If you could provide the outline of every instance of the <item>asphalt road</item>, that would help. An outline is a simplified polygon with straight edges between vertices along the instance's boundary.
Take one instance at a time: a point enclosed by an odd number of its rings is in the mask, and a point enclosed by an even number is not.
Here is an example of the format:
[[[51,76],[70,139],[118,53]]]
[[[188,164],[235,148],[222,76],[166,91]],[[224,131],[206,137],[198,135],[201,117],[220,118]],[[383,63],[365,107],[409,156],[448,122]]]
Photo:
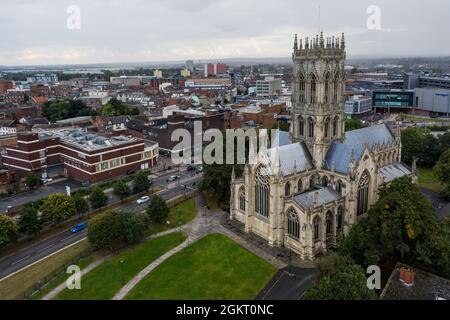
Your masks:
[[[443,218],[450,217],[450,202],[442,198],[439,194],[429,190],[422,188],[420,188],[421,193],[425,195],[429,200],[435,209],[438,217]]]
[[[68,230],[62,232],[40,241],[22,249],[10,255],[0,259],[0,279],[5,277],[57,251],[86,237],[87,235],[87,229],[77,234],[73,234]],[[157,194],[166,200],[188,193],[196,189],[198,183],[202,178],[201,174],[197,174],[193,172],[175,173],[176,174],[180,176],[180,180],[172,183],[167,183],[167,178],[175,174],[173,172],[164,174],[159,177],[154,177],[153,182],[154,187],[165,187]],[[116,210],[124,212],[138,212],[146,209],[148,203],[139,205],[134,201],[119,205]],[[112,202],[117,201],[116,197],[111,194],[108,201]]]
[[[290,271],[290,276],[289,272],[283,273],[276,283],[267,291],[262,300],[297,300],[301,298],[304,294],[307,289],[314,283],[316,276],[316,270],[314,269],[297,268],[292,266],[289,270],[289,267],[285,268],[286,271]]]

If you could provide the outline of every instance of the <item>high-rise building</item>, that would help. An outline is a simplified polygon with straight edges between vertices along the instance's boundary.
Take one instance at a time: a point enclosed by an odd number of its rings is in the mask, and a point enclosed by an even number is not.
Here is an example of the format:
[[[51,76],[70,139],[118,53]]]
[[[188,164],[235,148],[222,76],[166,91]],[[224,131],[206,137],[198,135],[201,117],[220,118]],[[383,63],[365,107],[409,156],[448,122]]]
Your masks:
[[[192,60],[187,60],[185,64],[186,69],[187,69],[191,72],[195,71],[194,70],[194,61]]]
[[[155,69],[153,75],[154,73],[154,77],[159,78],[163,78],[163,72],[161,70]]]
[[[204,73],[205,77],[212,76],[220,74],[226,74],[228,71],[228,65],[227,65],[223,63],[207,63],[209,64],[205,64],[204,70],[205,74]]]

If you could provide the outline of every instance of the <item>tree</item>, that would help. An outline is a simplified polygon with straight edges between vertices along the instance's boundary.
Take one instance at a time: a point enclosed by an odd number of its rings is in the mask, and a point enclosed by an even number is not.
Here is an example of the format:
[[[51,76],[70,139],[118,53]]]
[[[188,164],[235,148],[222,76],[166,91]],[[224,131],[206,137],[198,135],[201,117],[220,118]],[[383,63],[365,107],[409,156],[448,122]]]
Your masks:
[[[18,229],[16,225],[14,223],[11,218],[5,215],[0,215],[0,247],[1,247],[16,240],[18,236]]]
[[[134,180],[134,187],[133,189],[134,193],[148,192],[151,186],[151,182],[148,178],[148,172],[144,171],[139,171],[136,176]]]
[[[107,104],[100,109],[100,114],[103,116],[113,116],[130,115],[131,113],[130,108],[123,103],[119,100],[115,98],[112,98]]]
[[[345,132],[363,128],[365,127],[361,120],[360,120],[356,118],[350,118],[352,119],[347,119],[345,125]]]
[[[108,198],[105,194],[103,190],[98,186],[94,186],[91,191],[89,198],[90,203],[92,208],[97,209],[106,206],[108,202]]]
[[[26,184],[28,188],[32,189],[40,184],[40,182],[39,178],[34,172],[30,171],[31,172],[28,172],[25,179],[26,179]]]
[[[42,218],[44,222],[49,224],[58,225],[65,220],[75,215],[76,211],[75,204],[72,198],[64,194],[51,194],[45,201],[40,208],[42,214]]]
[[[46,118],[51,122],[56,122],[56,121],[74,117],[85,116],[92,116],[96,115],[96,111],[86,105],[83,101],[79,100],[65,100],[61,101],[49,101],[44,104],[42,114]]]
[[[111,250],[119,246],[135,243],[143,239],[148,226],[147,223],[147,219],[145,215],[132,213],[118,213],[114,211],[109,211],[107,213],[94,217],[91,222],[88,229],[88,239],[89,241],[95,249],[108,248]]]
[[[209,165],[203,165],[203,179],[201,182],[199,187],[201,191],[209,193],[215,195],[220,202],[229,200],[230,194],[230,187],[233,165],[213,164]],[[242,166],[236,165],[235,168],[235,172],[237,176],[240,176],[242,172]]]
[[[439,159],[434,168],[434,170],[439,180],[443,183],[445,187],[442,193],[442,195],[448,199],[450,199],[450,149],[449,149],[443,153],[442,154]]]
[[[409,165],[411,165],[415,157],[419,157],[423,149],[425,141],[425,137],[422,129],[416,128],[408,128],[403,131],[401,136],[402,148],[402,161]]]
[[[317,283],[307,290],[304,297],[305,300],[368,300],[377,299],[377,296],[374,291],[367,288],[367,281],[364,269],[360,266],[354,263],[349,259],[335,255],[332,255],[319,264],[319,273]]]
[[[146,212],[149,217],[151,221],[159,222],[163,222],[168,216],[170,210],[169,209],[165,201],[161,198],[157,196],[153,196],[150,203],[147,208]]]
[[[356,263],[366,266],[392,260],[398,261],[431,269],[438,273],[445,275],[449,273],[448,267],[450,254],[450,234],[444,226],[442,221],[438,220],[435,211],[425,196],[421,194],[418,188],[409,177],[403,177],[393,181],[386,187],[380,189],[379,199],[369,211],[367,219],[362,220],[352,227],[349,233],[340,246],[339,251],[340,255],[349,255]]]
[[[130,195],[131,191],[128,185],[121,179],[114,184],[113,189],[113,193],[121,199],[122,201]]]
[[[38,210],[31,206],[26,206],[20,211],[20,216],[18,222],[18,227],[20,232],[27,235],[33,236],[37,234],[42,228],[42,224],[39,218]]]
[[[277,124],[274,124],[271,129],[279,129],[280,131],[289,132],[290,130],[290,126],[287,122],[283,121],[278,121]]]
[[[77,214],[81,216],[82,215],[89,211],[89,205],[87,201],[81,193],[77,193],[72,196]]]

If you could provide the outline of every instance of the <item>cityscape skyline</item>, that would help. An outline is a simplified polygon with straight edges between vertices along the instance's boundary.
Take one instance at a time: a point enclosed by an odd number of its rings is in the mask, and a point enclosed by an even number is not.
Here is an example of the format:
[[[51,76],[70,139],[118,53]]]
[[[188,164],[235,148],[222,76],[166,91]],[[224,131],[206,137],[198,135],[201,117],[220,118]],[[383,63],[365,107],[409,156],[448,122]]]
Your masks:
[[[439,0],[431,0],[425,8],[419,1],[379,1],[374,9],[372,1],[359,1],[349,0],[337,3],[327,0],[312,2],[286,0],[275,4],[261,4],[252,0],[242,2],[234,1],[216,1],[212,3],[198,0],[187,3],[178,0],[144,2],[139,0],[123,1],[90,2],[83,0],[77,2],[44,0],[37,3],[25,0],[15,3],[3,4],[0,16],[0,27],[5,30],[15,30],[4,34],[4,40],[0,46],[0,65],[9,66],[146,62],[222,59],[229,58],[268,58],[289,57],[290,53],[285,49],[292,46],[294,34],[311,37],[321,30],[328,34],[339,34],[344,31],[349,44],[347,49],[349,57],[368,56],[450,56],[450,43],[434,39],[444,38],[449,26],[444,14],[450,10],[450,3]],[[79,17],[73,9],[74,4],[79,10]],[[72,30],[68,25],[76,26]]]

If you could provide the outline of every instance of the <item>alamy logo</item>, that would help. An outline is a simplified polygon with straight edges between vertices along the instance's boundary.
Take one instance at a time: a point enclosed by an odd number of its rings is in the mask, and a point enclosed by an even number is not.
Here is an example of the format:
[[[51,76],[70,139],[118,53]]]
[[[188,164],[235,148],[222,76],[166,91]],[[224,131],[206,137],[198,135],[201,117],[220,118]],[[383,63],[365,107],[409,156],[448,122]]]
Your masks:
[[[80,30],[81,28],[81,10],[79,6],[75,5],[70,5],[67,9],[66,11],[69,16],[68,16],[67,20],[66,25],[69,30]]]
[[[72,290],[77,289],[75,290],[80,290],[81,288],[81,271],[79,266],[77,265],[72,265],[67,268],[66,274],[72,274],[66,281],[66,285],[67,289]]]
[[[366,11],[369,16],[366,23],[368,29],[371,30],[381,30],[381,10],[379,6],[375,5],[370,5],[367,9]]]
[[[381,274],[380,267],[375,265],[370,265],[367,269],[366,273],[370,275],[367,280],[367,288],[371,290],[377,289],[381,289]]]

